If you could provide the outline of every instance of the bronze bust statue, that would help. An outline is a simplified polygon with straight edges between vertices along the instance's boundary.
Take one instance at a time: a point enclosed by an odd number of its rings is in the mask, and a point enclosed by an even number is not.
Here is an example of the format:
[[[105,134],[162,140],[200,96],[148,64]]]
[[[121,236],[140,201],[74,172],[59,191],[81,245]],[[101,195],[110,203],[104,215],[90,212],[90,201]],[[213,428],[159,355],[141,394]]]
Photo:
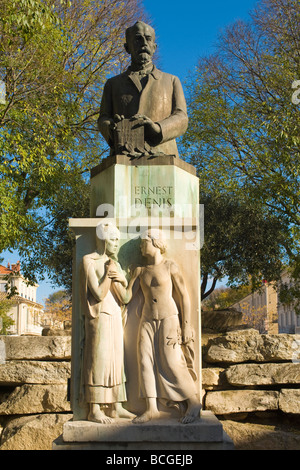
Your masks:
[[[132,157],[138,157],[144,155],[159,155],[163,154],[179,156],[175,139],[185,133],[188,123],[186,103],[181,83],[177,77],[158,70],[153,63],[152,59],[157,46],[155,42],[155,33],[152,27],[142,22],[138,22],[126,30],[126,40],[125,49],[131,56],[131,66],[123,73],[109,79],[105,84],[98,122],[98,127],[111,149],[111,154],[126,154]]]

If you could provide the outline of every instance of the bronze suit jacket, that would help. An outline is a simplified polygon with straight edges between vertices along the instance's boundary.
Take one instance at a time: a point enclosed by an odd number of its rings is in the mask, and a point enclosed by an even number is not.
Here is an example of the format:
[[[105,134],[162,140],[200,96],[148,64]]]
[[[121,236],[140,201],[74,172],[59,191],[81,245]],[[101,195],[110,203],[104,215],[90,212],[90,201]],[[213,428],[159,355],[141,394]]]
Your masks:
[[[181,84],[177,77],[163,72],[154,67],[152,72],[149,75],[148,81],[144,89],[142,87],[137,75],[128,70],[120,75],[110,78],[106,83],[104,88],[98,123],[100,131],[111,147],[112,143],[107,133],[107,128],[103,127],[103,122],[109,118],[113,118],[114,114],[124,115],[125,118],[129,118],[137,114],[141,114],[145,115],[155,122],[159,124],[161,128],[161,138],[159,142],[147,142],[155,152],[161,152],[165,154],[178,156],[177,145],[175,139],[186,132],[188,122],[186,102]]]

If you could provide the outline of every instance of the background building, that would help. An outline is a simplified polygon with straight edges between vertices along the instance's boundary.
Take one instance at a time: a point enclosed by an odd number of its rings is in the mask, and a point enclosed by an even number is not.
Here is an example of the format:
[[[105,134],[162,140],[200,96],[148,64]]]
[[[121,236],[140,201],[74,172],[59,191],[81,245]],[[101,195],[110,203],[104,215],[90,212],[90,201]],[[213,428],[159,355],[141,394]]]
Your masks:
[[[284,304],[279,301],[278,304],[278,313],[279,333],[285,333],[294,334],[292,333],[300,334],[300,315],[295,313],[295,306],[293,302],[288,304]],[[293,281],[288,271],[287,270],[283,272],[281,279],[281,284],[286,286],[290,289],[293,285]]]
[[[250,294],[231,306],[231,307],[243,313],[243,322],[247,325],[259,330],[261,333],[278,334],[278,297],[276,289],[272,284],[264,283],[260,289]]]
[[[39,285],[29,285],[26,280],[22,275],[20,271],[20,262],[11,265],[8,263],[7,267],[0,265],[0,301],[7,297],[6,289],[7,283],[10,288],[16,288],[16,294],[12,298],[13,304],[8,314],[13,319],[14,323],[10,328],[9,333],[15,335],[41,335],[42,330],[41,320],[44,306],[36,302],[36,292]]]

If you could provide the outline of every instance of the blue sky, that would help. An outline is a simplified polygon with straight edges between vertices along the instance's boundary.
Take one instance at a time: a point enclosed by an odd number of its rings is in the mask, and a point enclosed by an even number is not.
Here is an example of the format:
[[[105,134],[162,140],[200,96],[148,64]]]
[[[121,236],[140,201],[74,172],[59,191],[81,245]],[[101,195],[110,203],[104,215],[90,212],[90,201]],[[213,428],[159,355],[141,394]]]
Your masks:
[[[248,21],[249,13],[256,5],[258,1],[250,0],[149,0],[144,0],[143,3],[148,14],[152,25],[155,29],[159,53],[159,61],[158,66],[164,71],[178,76],[184,82],[190,72],[194,69],[197,64],[199,57],[213,53],[215,45],[221,30],[239,19]]]
[[[144,0],[143,3],[156,33],[156,41],[158,45],[159,55],[158,67],[164,71],[178,76],[183,83],[190,73],[195,67],[200,57],[214,52],[214,48],[222,29],[228,26],[238,19],[248,20],[250,11],[254,8],[257,2],[253,0],[213,0],[209,1],[199,0]],[[37,301],[44,304],[44,299],[60,288],[51,286],[49,281],[40,282],[40,286],[37,291]],[[15,263],[19,258],[17,253],[4,252],[0,256],[5,258],[3,264]]]

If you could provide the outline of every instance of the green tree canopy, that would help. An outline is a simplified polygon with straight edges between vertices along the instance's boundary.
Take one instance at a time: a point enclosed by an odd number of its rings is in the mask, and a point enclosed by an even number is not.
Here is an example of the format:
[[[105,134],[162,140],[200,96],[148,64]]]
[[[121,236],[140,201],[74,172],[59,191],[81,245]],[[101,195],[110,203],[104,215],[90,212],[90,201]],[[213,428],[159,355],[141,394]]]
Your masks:
[[[211,294],[217,285],[217,281],[227,278],[228,285],[235,288],[241,285],[249,285],[252,290],[260,289],[263,281],[269,282],[279,279],[283,266],[282,261],[285,256],[284,244],[285,240],[285,226],[276,217],[272,216],[259,205],[250,201],[246,202],[232,194],[221,194],[217,193],[201,193],[201,202],[205,207],[204,222],[204,243],[201,253],[201,269],[202,279],[201,292],[203,300]]]
[[[38,264],[37,257],[42,246],[57,246],[51,237],[56,229],[54,222],[62,219],[66,198],[72,194],[78,196],[78,186],[84,187],[88,170],[100,162],[107,145],[100,137],[96,124],[104,82],[109,74],[119,72],[127,61],[127,55],[123,45],[125,28],[143,16],[139,0],[75,0],[0,0],[1,17],[0,22],[0,78],[6,85],[5,103],[0,105],[0,250],[17,249],[21,257],[24,274],[31,278],[34,272],[23,263],[31,261],[31,266]],[[75,208],[67,217],[75,216]],[[63,202],[61,210],[60,198]]]
[[[300,135],[299,102],[295,88],[300,77],[300,4],[298,0],[260,0],[252,13],[250,22],[238,21],[224,30],[221,34],[214,54],[200,59],[195,72],[190,76],[188,101],[190,121],[189,128],[183,139],[184,157],[197,167],[202,194],[231,195],[258,210],[259,218],[262,213],[285,233],[282,242],[281,261],[297,265],[300,239],[300,213],[299,209],[300,193]],[[274,246],[268,235],[267,240]]]
[[[9,312],[13,305],[13,301],[10,299],[5,298],[1,297],[0,300],[0,335],[6,335],[8,332],[10,327],[14,324],[14,320],[10,317]]]
[[[298,0],[261,0],[257,8],[252,14],[252,21],[248,23],[238,22],[228,27],[221,37],[215,55],[200,59],[195,75],[191,77],[189,97],[190,125],[184,139],[185,148],[189,157],[199,170],[202,187],[218,186],[220,190],[226,191],[231,190],[257,199],[274,213],[282,217],[297,230],[300,224],[299,199],[299,161],[300,133],[299,106],[292,101],[292,85],[296,78],[300,76],[300,5]]]
[[[46,316],[51,321],[51,325],[55,327],[56,326],[60,327],[63,322],[70,322],[72,317],[72,304],[70,296],[64,289],[59,291],[55,292],[49,296],[45,303],[45,310],[44,312]]]
[[[251,293],[251,287],[245,285],[236,288],[220,287],[214,290],[202,303],[202,309],[207,310],[221,310],[226,309],[230,307],[234,304],[238,302]]]

